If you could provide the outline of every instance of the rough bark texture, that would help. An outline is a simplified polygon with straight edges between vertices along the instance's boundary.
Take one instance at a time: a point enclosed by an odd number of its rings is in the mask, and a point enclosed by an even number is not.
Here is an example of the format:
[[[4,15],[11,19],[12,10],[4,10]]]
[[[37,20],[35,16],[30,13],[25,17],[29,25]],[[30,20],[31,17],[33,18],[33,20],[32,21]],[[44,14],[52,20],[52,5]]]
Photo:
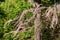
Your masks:
[[[37,14],[37,16],[35,20],[35,40],[42,40],[42,23],[40,21],[40,14]]]
[[[35,33],[35,40],[42,40],[42,24],[41,15],[41,11],[40,6],[37,6],[36,10],[35,8],[36,17],[34,23],[35,31],[34,29]]]

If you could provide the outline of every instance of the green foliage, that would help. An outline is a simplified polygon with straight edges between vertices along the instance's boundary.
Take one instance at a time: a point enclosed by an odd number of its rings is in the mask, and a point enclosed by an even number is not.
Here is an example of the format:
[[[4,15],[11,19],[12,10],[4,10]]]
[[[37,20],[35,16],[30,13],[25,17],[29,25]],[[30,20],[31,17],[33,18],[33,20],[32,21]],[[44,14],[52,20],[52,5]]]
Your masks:
[[[25,32],[21,32],[16,36],[18,39],[19,40],[26,40],[31,39],[34,35],[34,28],[33,28],[31,29],[30,29]]]
[[[19,32],[16,36],[15,38],[12,33],[8,34],[4,36],[3,35],[3,40],[24,40],[33,39],[34,33],[34,28],[32,27],[33,28],[26,30],[28,31],[23,32]]]
[[[52,40],[50,32],[51,32],[51,29],[47,28],[49,29],[46,28],[43,33],[43,40]]]
[[[50,6],[54,4],[54,0],[42,0],[43,7],[44,6]]]
[[[14,38],[12,33],[8,34],[2,38],[5,38],[2,40],[13,40],[13,38]]]
[[[32,27],[34,24],[34,20],[33,20],[29,22],[28,25]]]
[[[33,16],[32,12],[29,12],[23,16],[24,21],[25,20],[28,19],[32,16]]]
[[[9,20],[10,19],[12,18],[12,19],[18,16],[18,11],[24,10],[27,9],[28,9],[32,6],[28,4],[30,3],[23,1],[25,0],[19,0],[21,1],[17,0],[6,0],[5,2],[1,3],[1,7],[2,7],[6,14],[9,14],[7,15]]]
[[[12,22],[9,25],[6,25],[6,27],[4,28],[4,25],[6,21],[10,20],[11,19],[17,18],[19,13],[17,12],[22,11],[28,9],[32,7],[32,5],[29,4],[27,1],[27,0],[5,0],[5,2],[2,2],[0,3],[0,38],[1,40],[13,40],[12,36],[10,34],[4,37],[3,36],[5,33],[7,33],[11,31],[14,30],[14,24],[15,22]],[[29,15],[31,16],[29,12]],[[1,1],[1,0],[0,0]],[[3,1],[3,0],[2,1]]]

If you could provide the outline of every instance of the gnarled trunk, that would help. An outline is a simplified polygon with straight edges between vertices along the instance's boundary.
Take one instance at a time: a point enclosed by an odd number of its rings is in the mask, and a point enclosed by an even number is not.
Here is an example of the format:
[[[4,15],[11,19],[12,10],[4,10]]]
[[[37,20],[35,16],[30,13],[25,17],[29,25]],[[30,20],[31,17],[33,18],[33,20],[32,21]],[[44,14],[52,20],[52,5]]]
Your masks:
[[[35,40],[42,40],[42,25],[40,17],[40,14],[37,14],[37,16],[35,20]]]
[[[42,24],[41,13],[41,11],[40,6],[36,8],[34,13],[36,13],[36,17],[34,23],[35,31],[34,29],[35,33],[34,32],[35,36],[34,40],[42,40],[42,27],[43,29]]]

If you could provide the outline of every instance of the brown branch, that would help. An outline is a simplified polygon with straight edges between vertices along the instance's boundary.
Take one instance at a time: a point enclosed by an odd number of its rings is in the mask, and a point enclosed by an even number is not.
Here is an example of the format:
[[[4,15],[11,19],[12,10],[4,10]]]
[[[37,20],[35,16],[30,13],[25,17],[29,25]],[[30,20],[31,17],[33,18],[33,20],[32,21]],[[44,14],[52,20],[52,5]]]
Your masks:
[[[58,24],[58,20],[57,11],[55,7],[54,6],[53,15],[51,23],[51,27],[50,25],[51,28],[56,28],[54,27]]]

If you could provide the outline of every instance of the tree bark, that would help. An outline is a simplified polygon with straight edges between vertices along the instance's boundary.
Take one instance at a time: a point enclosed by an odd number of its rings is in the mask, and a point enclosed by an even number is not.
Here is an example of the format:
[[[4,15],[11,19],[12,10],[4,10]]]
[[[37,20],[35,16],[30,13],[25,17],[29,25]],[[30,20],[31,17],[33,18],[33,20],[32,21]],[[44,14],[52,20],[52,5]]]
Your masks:
[[[35,20],[35,40],[42,40],[42,25],[40,21],[40,16],[41,15],[37,14],[37,18]]]
[[[36,16],[34,23],[34,25],[35,31],[34,29],[35,33],[34,32],[35,36],[34,40],[42,40],[42,27],[43,29],[42,25],[41,14],[41,12],[40,7],[35,10]]]

